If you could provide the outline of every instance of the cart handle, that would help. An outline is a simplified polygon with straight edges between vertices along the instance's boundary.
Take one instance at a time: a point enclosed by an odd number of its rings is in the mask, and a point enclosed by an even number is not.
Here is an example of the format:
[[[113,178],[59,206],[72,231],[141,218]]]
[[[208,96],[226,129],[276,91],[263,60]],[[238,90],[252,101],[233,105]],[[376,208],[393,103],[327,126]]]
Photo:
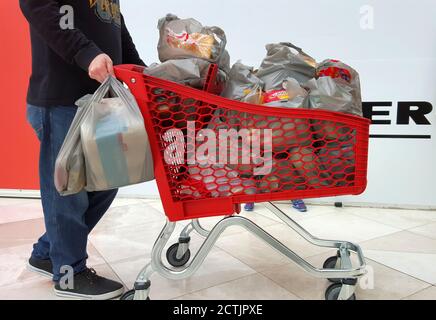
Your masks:
[[[125,64],[127,65],[122,65],[114,66],[114,71],[116,78],[126,83],[130,80],[135,79],[138,75],[138,73],[142,75],[146,67],[137,65],[129,64]]]

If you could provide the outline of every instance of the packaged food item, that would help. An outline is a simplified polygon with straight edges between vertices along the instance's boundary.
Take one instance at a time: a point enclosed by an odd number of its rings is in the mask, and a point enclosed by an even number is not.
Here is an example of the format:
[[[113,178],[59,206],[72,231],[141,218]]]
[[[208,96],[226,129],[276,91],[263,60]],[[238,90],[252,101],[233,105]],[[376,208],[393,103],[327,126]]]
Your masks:
[[[182,33],[178,34],[171,30],[168,30],[167,41],[169,45],[174,48],[178,48],[187,51],[200,58],[208,59],[212,59],[212,47],[214,44],[215,40],[212,35],[197,33],[188,34],[187,32]]]
[[[218,27],[204,27],[201,23],[194,19],[179,19],[176,15],[168,14],[167,16],[159,20],[158,27],[160,33],[160,37],[158,47],[159,58],[163,62],[176,59],[193,58],[201,58],[218,64],[223,71],[228,72],[230,68],[230,58],[228,53],[225,49],[227,40],[224,31]]]
[[[271,90],[264,93],[263,98],[263,104],[267,106],[281,107],[288,108],[308,108],[308,92],[300,86],[300,85],[295,79],[289,78],[283,82],[281,89],[275,90]]]
[[[278,90],[282,89],[283,82],[287,79],[291,78],[302,84],[315,77],[316,73],[316,61],[308,55],[304,53],[302,49],[297,47],[290,43],[281,43],[277,44],[269,44],[266,46],[267,52],[267,56],[263,61],[256,75],[265,83],[264,89],[265,91]]]

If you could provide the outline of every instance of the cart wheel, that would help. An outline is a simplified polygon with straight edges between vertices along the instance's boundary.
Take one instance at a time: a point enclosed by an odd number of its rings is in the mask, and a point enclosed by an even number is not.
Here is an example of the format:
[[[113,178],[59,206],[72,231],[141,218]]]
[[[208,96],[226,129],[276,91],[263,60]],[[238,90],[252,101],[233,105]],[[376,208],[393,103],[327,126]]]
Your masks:
[[[166,255],[168,262],[171,266],[179,268],[180,267],[182,267],[186,265],[190,259],[191,253],[189,249],[188,250],[180,259],[177,258],[177,254],[179,247],[179,243],[177,243],[168,248]]]
[[[339,256],[333,256],[335,257],[331,257],[326,260],[323,266],[323,269],[336,269],[336,266],[339,258],[337,257]],[[341,283],[342,280],[341,279],[337,279],[329,278],[328,280],[333,283]]]
[[[325,299],[328,301],[334,301],[338,300],[340,292],[342,288],[342,284],[336,283],[334,284],[332,284],[326,291],[325,295]],[[356,295],[354,294],[347,300],[356,300]]]
[[[135,292],[135,290],[131,290],[127,292],[122,296],[121,296],[120,300],[125,301],[134,300]],[[146,300],[150,300],[150,299],[148,296]]]

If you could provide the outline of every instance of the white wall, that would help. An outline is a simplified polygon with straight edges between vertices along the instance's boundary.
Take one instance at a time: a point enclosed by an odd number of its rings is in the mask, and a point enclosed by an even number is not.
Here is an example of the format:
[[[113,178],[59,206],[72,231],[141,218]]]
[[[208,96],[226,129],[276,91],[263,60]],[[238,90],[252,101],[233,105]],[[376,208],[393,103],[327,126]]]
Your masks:
[[[303,1],[285,0],[266,1],[262,0],[244,0],[228,1],[162,0],[158,1],[122,0],[122,10],[131,33],[144,60],[149,63],[157,61],[156,45],[158,40],[157,21],[169,11],[183,17],[193,17],[208,25],[218,25],[226,31],[228,39],[228,49],[234,61],[242,58],[244,63],[258,66],[265,54],[264,44],[272,42],[287,41],[300,46],[316,59],[335,58],[340,59],[356,68],[361,73],[364,101],[391,101],[396,105],[398,101],[428,101],[436,108],[436,1],[432,0],[307,0]],[[369,188],[363,196],[345,200],[382,204],[436,207],[436,169],[436,110],[429,116],[432,126],[374,126],[371,133],[398,134],[430,134],[435,137],[431,140],[372,140],[370,152]],[[374,30],[362,30],[360,8],[365,5],[371,5],[374,9]],[[158,194],[153,183],[126,189],[122,193],[145,195]],[[390,117],[395,120],[395,112]]]

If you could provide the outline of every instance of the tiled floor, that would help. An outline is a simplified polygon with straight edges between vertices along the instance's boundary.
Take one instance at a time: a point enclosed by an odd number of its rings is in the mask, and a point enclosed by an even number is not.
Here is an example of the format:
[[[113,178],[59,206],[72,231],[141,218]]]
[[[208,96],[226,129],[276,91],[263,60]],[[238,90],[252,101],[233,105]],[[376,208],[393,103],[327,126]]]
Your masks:
[[[359,299],[436,299],[436,211],[421,211],[354,208],[342,208],[311,206],[308,213],[304,214],[292,211],[288,205],[280,203],[280,207],[317,237],[351,240],[361,244],[368,259],[369,273],[361,282],[357,294]],[[156,274],[152,278],[151,299],[222,299],[226,300],[243,299],[263,300],[268,299],[322,299],[329,282],[311,277],[285,258],[244,230],[233,227],[224,233],[199,271],[190,279],[175,281],[167,280]],[[132,286],[138,272],[148,261],[154,243],[165,221],[160,201],[119,198],[89,238],[89,264],[101,274],[123,282],[128,289]],[[34,241],[44,230],[41,207],[38,200],[0,199],[0,299],[57,299],[52,290],[51,282],[27,271],[25,265]],[[256,212],[246,215],[318,268],[332,252],[309,245],[262,206],[257,206]],[[193,236],[191,250],[195,251],[201,244],[200,236]],[[207,219],[203,224],[211,228],[218,219]],[[183,223],[175,230],[180,232]],[[170,243],[176,242],[176,234]]]

